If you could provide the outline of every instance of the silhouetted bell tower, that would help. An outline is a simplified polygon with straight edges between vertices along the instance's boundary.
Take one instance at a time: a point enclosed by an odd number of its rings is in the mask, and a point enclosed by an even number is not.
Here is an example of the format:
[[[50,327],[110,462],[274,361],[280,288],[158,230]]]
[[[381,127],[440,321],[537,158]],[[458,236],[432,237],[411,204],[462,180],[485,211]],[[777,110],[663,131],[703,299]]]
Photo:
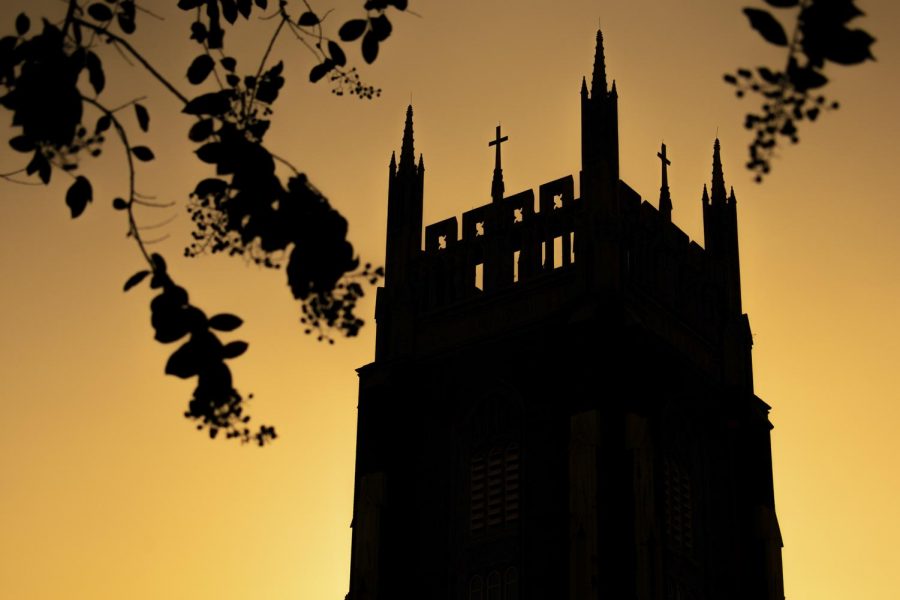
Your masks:
[[[660,147],[661,183],[657,208],[619,179],[617,90],[608,87],[602,35],[598,32],[591,88],[582,80],[582,158],[579,197],[571,174],[508,196],[503,182],[500,145],[507,140],[498,127],[492,142],[495,166],[489,202],[423,228],[423,161],[414,162],[412,106],[407,111],[399,162],[392,155],[389,169],[386,277],[376,304],[377,334],[375,361],[361,368],[349,600],[545,600],[684,600],[783,600],[780,534],[774,503],[768,406],[753,393],[750,321],[742,311],[735,194],[726,192],[719,140],[714,140],[711,187],[703,187],[704,248],[689,239],[672,221],[673,195],[668,184],[669,153]]]

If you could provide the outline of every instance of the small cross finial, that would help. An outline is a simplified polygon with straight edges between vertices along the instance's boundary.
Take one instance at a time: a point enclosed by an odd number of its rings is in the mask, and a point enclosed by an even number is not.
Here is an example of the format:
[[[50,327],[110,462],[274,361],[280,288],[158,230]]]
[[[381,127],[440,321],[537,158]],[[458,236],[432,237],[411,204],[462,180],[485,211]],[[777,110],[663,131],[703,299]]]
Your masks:
[[[667,157],[666,148],[666,144],[662,142],[660,152],[656,154],[661,161],[661,180],[659,207],[660,212],[667,221],[671,221],[672,204],[671,197],[668,185],[667,172],[667,166],[671,165],[671,161]]]
[[[665,173],[665,166],[671,165],[671,161],[667,158],[666,151],[666,144],[662,142],[661,147],[661,151],[657,155],[661,160],[663,164],[663,169]]]
[[[501,136],[501,126],[499,123],[496,128],[496,134],[495,139],[489,142],[489,146],[496,146],[496,152],[495,169],[501,169],[501,146],[500,146],[503,142],[508,141],[508,136]]]
[[[502,178],[501,155],[501,144],[508,140],[508,136],[501,136],[501,127],[499,123],[496,128],[496,132],[495,139],[489,142],[489,146],[496,146],[495,162],[495,166],[491,192],[492,198],[496,202],[502,199],[504,191],[504,184]]]

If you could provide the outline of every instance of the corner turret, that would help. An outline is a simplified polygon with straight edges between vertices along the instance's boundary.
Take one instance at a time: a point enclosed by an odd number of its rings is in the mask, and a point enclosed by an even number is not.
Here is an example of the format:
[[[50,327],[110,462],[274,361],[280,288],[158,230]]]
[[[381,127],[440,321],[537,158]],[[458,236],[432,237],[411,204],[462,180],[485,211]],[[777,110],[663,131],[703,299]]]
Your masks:
[[[385,288],[392,289],[403,285],[408,278],[409,264],[421,250],[423,218],[423,193],[424,163],[421,154],[418,167],[415,160],[413,126],[413,110],[411,104],[407,109],[399,161],[392,155],[389,170],[389,187],[385,274]]]
[[[704,186],[702,202],[704,229],[704,241],[706,249],[720,265],[726,283],[727,305],[729,310],[741,314],[740,274],[736,206],[736,199],[732,188],[730,197],[726,195],[726,188],[721,157],[720,139],[716,138],[714,143],[712,171],[711,192]]]
[[[583,183],[588,189],[590,195],[600,194],[601,189],[614,192],[619,178],[618,113],[618,96],[614,81],[612,89],[608,89],[602,30],[597,30],[595,55],[589,96],[584,78],[581,91],[582,137],[582,171]]]

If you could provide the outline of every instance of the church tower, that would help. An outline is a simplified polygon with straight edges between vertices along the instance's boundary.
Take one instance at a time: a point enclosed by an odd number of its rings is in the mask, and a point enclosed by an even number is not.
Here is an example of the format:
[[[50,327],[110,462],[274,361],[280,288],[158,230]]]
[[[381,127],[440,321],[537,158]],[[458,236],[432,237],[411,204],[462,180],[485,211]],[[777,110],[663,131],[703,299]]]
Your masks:
[[[644,600],[783,600],[780,534],[773,501],[769,408],[753,391],[749,319],[742,311],[735,194],[727,194],[719,140],[713,143],[711,183],[703,188],[704,247],[690,240],[672,221],[673,196],[668,185],[669,160],[665,144],[660,148],[661,180],[658,206],[653,206],[619,178],[617,90],[607,84],[602,35],[599,31],[591,84],[582,81],[582,159],[579,197],[571,174],[508,196],[503,181],[500,145],[508,140],[498,126],[492,142],[495,166],[487,204],[423,227],[423,160],[414,161],[412,106],[407,109],[399,161],[392,155],[389,169],[386,277],[376,301],[377,335],[375,361],[359,369],[360,385],[349,600],[598,600],[610,598]]]

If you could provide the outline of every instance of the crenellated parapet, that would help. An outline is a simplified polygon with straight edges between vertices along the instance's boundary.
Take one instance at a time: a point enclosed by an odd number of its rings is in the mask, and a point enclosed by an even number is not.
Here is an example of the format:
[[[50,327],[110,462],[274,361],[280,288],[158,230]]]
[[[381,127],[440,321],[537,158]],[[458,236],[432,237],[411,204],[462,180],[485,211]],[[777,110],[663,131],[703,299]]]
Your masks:
[[[540,185],[536,202],[534,190],[526,190],[470,210],[457,217],[451,217],[426,226],[424,248],[414,261],[416,312],[422,316],[460,303],[480,300],[491,303],[498,295],[504,300],[514,293],[527,294],[530,287],[563,272],[578,272],[576,279],[581,281],[592,278],[586,252],[593,237],[584,199],[574,197],[574,177],[567,176]],[[725,311],[723,300],[726,292],[714,260],[706,250],[690,238],[655,207],[621,180],[619,184],[621,266],[622,292],[674,315],[701,334],[712,335],[713,325]]]
[[[435,309],[459,301],[484,296],[530,281],[556,269],[567,268],[575,262],[575,231],[577,227],[579,206],[574,197],[574,181],[571,175],[540,185],[537,206],[533,190],[527,190],[467,211],[462,215],[461,224],[456,216],[425,227],[425,249],[419,260],[419,307],[425,311]]]

